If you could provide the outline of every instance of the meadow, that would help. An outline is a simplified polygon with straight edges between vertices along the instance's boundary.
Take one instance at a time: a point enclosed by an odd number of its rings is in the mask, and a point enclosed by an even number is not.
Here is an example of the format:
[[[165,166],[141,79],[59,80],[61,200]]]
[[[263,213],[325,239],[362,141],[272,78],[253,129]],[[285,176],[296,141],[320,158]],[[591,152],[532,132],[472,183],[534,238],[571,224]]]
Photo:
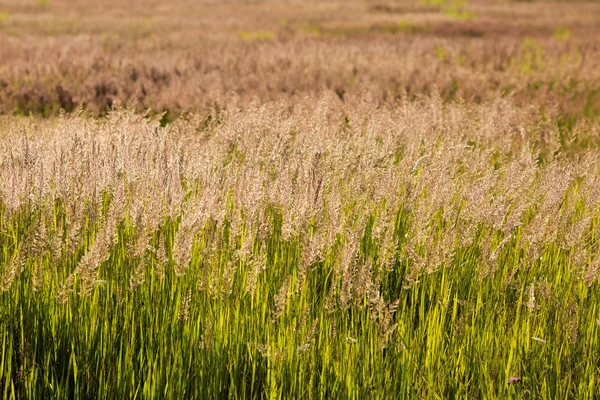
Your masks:
[[[484,0],[259,2],[0,0],[0,397],[8,399],[440,399],[469,398],[592,399],[600,396],[600,148],[600,3]]]

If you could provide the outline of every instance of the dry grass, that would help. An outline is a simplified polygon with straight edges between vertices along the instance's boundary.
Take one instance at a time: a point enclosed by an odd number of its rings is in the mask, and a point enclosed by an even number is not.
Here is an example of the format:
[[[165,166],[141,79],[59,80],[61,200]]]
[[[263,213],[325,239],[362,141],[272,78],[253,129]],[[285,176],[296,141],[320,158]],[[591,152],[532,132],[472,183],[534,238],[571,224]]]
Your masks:
[[[445,13],[441,7],[409,1],[389,3],[346,2],[241,4],[133,3],[124,6],[118,2],[104,9],[100,19],[94,2],[52,2],[43,7],[28,2],[0,5],[8,14],[6,21],[0,23],[0,37],[3,43],[0,54],[0,113],[55,115],[61,107],[70,112],[82,103],[93,114],[104,114],[115,101],[142,109],[171,112],[171,118],[183,111],[203,109],[208,105],[248,104],[254,99],[261,101],[294,100],[336,92],[342,100],[367,94],[386,104],[392,103],[405,92],[410,96],[439,91],[445,100],[459,98],[474,102],[511,93],[518,104],[556,105],[569,116],[598,113],[600,75],[596,66],[600,64],[597,17],[600,5],[591,3],[573,7],[568,4],[473,2],[465,8],[475,18],[465,19]]]

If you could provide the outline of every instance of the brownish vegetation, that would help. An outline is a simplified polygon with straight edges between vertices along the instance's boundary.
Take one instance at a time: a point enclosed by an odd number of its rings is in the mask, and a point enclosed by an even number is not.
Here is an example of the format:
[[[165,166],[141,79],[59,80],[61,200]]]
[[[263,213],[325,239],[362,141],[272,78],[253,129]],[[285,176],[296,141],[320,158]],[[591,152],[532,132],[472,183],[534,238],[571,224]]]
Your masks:
[[[245,2],[0,0],[0,397],[8,399],[164,399],[239,399],[600,398],[600,71],[599,2],[556,3],[467,0],[278,2]]]
[[[61,108],[70,112],[80,105],[93,114],[104,114],[116,101],[141,109],[170,112],[168,119],[183,111],[196,110],[210,105],[247,104],[252,101],[298,100],[306,96],[317,98],[326,93],[336,93],[341,102],[351,97],[368,96],[389,105],[405,94],[409,96],[439,92],[444,100],[480,101],[499,96],[509,96],[518,104],[560,108],[569,117],[597,114],[600,100],[600,47],[598,43],[600,3],[583,3],[573,8],[570,3],[474,1],[453,14],[438,6],[416,1],[375,2],[263,3],[238,4],[170,2],[109,3],[56,1],[42,4],[25,1],[0,4],[6,15],[0,26],[0,113],[55,115]]]

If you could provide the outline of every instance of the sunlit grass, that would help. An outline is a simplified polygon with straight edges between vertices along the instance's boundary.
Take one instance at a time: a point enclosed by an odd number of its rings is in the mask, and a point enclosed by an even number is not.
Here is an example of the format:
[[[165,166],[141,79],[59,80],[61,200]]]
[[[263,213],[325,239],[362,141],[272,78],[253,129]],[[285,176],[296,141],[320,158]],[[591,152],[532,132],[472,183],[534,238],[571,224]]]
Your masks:
[[[389,120],[383,113],[364,118],[360,108],[311,132],[305,125],[320,116],[317,108],[301,120],[274,116],[277,108],[211,118],[199,129],[197,120],[175,120],[173,130],[120,111],[106,121],[91,124],[75,118],[41,126],[60,138],[43,145],[43,137],[26,143],[17,130],[2,141],[13,140],[13,161],[2,164],[4,180],[27,175],[52,161],[79,163],[58,174],[77,174],[82,167],[94,175],[83,184],[37,175],[30,184],[49,182],[39,190],[19,185],[15,197],[4,189],[0,211],[0,341],[0,390],[3,398],[354,398],[566,398],[592,398],[598,393],[600,308],[597,183],[598,158],[593,149],[582,162],[574,153],[570,165],[559,156],[562,144],[536,164],[535,142],[516,134],[508,147],[492,124],[480,129],[474,115],[491,115],[497,105],[471,109],[428,102],[420,108],[405,103],[409,124],[389,125],[389,138],[375,122]],[[297,196],[278,202],[264,200],[287,186],[292,186]],[[426,133],[419,137],[398,133],[404,126]],[[309,140],[316,133],[320,140],[291,148],[292,140]],[[78,144],[78,135],[92,135],[94,145]],[[537,125],[520,119],[519,126],[531,133]],[[456,130],[469,116],[471,123],[460,136]],[[509,107],[502,115],[514,121],[517,111]],[[231,136],[237,127],[247,133],[244,139]],[[52,148],[62,145],[64,161]],[[441,137],[433,128],[448,131]],[[431,115],[452,115],[438,120]]]

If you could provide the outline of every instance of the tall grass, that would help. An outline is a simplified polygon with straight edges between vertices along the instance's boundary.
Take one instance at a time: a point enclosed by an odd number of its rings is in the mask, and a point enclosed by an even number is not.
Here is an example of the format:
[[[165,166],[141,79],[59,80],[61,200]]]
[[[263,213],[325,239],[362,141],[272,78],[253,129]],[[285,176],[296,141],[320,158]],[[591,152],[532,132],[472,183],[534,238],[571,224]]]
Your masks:
[[[402,103],[395,109],[378,109],[370,103],[347,104],[340,110],[335,100],[324,98],[318,103],[298,103],[293,110],[280,103],[185,117],[163,128],[157,122],[117,109],[106,120],[91,121],[77,116],[46,120],[6,119],[0,142],[0,274],[0,390],[3,398],[272,398],[592,398],[600,394],[600,313],[598,232],[600,155],[588,139],[598,134],[598,124],[580,122],[577,138],[567,140],[548,116],[524,111],[508,102],[442,105],[440,98]]]

